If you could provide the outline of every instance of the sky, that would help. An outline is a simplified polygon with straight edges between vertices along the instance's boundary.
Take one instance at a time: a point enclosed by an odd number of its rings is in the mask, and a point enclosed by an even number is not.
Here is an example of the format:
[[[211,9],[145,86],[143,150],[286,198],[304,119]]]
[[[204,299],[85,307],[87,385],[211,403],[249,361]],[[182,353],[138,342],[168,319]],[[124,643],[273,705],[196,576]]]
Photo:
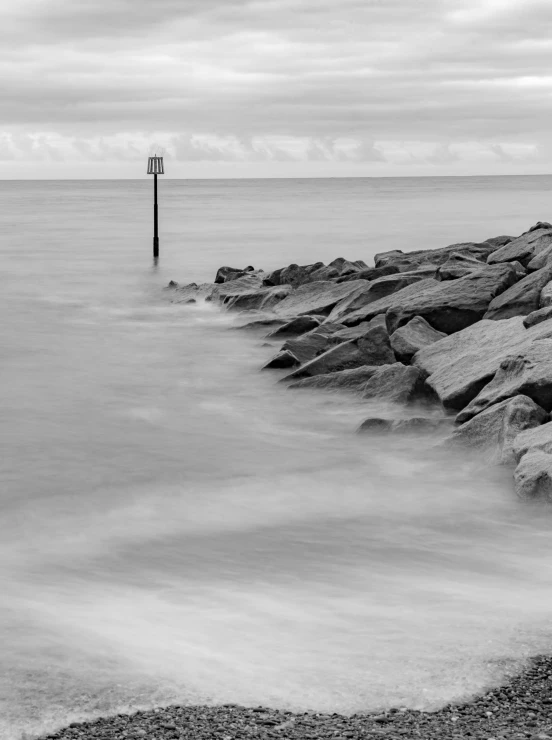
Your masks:
[[[0,178],[143,178],[148,154],[163,153],[168,177],[271,177],[455,175],[552,173],[552,0],[16,0],[0,0]]]

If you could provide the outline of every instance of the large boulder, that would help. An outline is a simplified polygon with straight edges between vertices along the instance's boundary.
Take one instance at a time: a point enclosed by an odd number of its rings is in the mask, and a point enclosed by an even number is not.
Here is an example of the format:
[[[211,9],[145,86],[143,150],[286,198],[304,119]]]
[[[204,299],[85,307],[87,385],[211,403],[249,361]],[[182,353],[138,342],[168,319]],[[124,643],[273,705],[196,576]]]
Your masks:
[[[514,473],[515,490],[518,496],[523,499],[542,499],[549,502],[552,501],[552,455],[544,452],[536,451],[527,454],[522,458]]]
[[[300,361],[293,353],[288,350],[281,350],[268,362],[264,365],[262,369],[285,369],[295,367],[300,365]]]
[[[303,284],[275,306],[274,313],[278,316],[293,318],[304,314],[329,314],[336,304],[366,285],[366,281],[359,280],[346,283],[338,284],[326,281]]]
[[[332,261],[328,266],[337,270],[340,276],[346,276],[357,273],[363,270],[369,269],[367,264],[362,260],[351,261],[341,257],[339,257]]]
[[[310,265],[300,266],[296,264],[291,264],[286,267],[275,270],[263,276],[263,284],[266,286],[272,286],[288,284],[296,287],[312,281],[310,276],[314,272],[326,266],[321,261]]]
[[[422,270],[408,273],[400,273],[382,277],[367,283],[361,287],[354,293],[345,298],[336,305],[329,316],[329,321],[340,321],[346,316],[374,302],[393,294],[414,283],[420,282],[428,277],[427,271]],[[430,278],[435,272],[432,268]]]
[[[552,280],[543,287],[540,293],[539,303],[539,307],[542,308],[548,307],[552,305]]]
[[[519,237],[493,252],[488,258],[488,264],[495,264],[513,261],[518,261],[526,268],[533,258],[548,247],[552,242],[552,226],[545,224],[538,224]]]
[[[527,266],[527,271],[532,271],[539,270],[548,265],[552,262],[552,241],[548,246],[533,257]]]
[[[398,273],[399,271],[398,267],[394,265],[388,265],[383,267],[375,268],[376,267],[363,269],[357,272],[348,274],[342,275],[335,281],[339,283],[349,281],[355,279],[364,279],[369,281],[377,279],[381,277]]]
[[[488,319],[499,320],[507,319],[516,316],[525,316],[541,307],[539,303],[542,289],[552,280],[552,265],[528,275],[517,282],[492,300],[484,317]]]
[[[374,326],[362,338],[341,343],[332,347],[327,351],[298,368],[295,372],[288,376],[285,380],[297,379],[330,373],[360,367],[364,365],[381,365],[393,363],[395,358],[390,346],[387,332],[383,326]]]
[[[323,318],[315,316],[305,315],[293,319],[279,326],[266,336],[269,338],[273,338],[299,336],[308,332],[318,327],[322,322]]]
[[[549,319],[552,318],[552,305],[537,310],[524,317],[523,324],[527,329]]]
[[[211,294],[212,300],[224,303],[239,295],[246,294],[250,294],[260,289],[262,285],[262,278],[260,274],[256,273],[249,273],[241,277],[214,286]]]
[[[503,292],[517,281],[516,270],[510,265],[498,265],[493,267],[485,267],[457,280],[439,282],[420,293],[411,296],[389,308],[387,312],[387,324],[390,334],[407,323],[416,315],[421,316],[437,330],[449,334],[459,331],[480,320],[484,315],[493,298]]]
[[[552,422],[549,422],[535,428],[528,429],[518,434],[513,443],[513,454],[518,463],[528,452],[543,452],[548,454],[552,454]]]
[[[502,246],[509,243],[517,237],[506,235],[500,235],[498,236],[489,238],[484,241],[492,245],[497,249]]]
[[[291,293],[293,289],[288,285],[271,287],[264,287],[248,292],[241,292],[238,294],[225,296],[222,302],[225,308],[229,310],[252,311],[252,310],[269,311],[277,304]]]
[[[394,264],[402,271],[413,270],[423,265],[430,265],[439,266],[447,262],[453,252],[460,253],[485,262],[488,256],[496,249],[495,245],[486,242],[480,243],[469,242],[449,245],[450,246],[432,250],[420,250],[404,253],[400,250],[395,250],[388,252],[376,254],[374,259],[376,268]]]
[[[464,409],[457,415],[457,421],[463,423],[482,412],[489,407],[513,396],[522,395],[527,396],[549,413],[552,409],[552,339],[541,339],[524,348],[521,352],[509,356],[501,361],[494,377]]]
[[[430,389],[425,384],[423,374],[418,368],[404,365],[400,362],[383,366],[373,374],[364,386],[362,397],[366,399],[375,398],[395,403],[408,403],[425,400],[431,397]]]
[[[510,463],[515,459],[512,447],[514,440],[524,430],[540,426],[549,418],[548,413],[530,398],[524,395],[519,395],[512,398],[508,398],[488,408],[455,430],[447,442],[451,444],[457,444],[483,452],[488,457],[500,463]]]
[[[338,390],[357,392],[361,390],[369,379],[379,370],[379,366],[361,366],[356,368],[325,374],[309,377],[290,383],[289,388],[294,389]]]
[[[394,293],[360,308],[344,316],[340,322],[347,326],[354,326],[364,321],[372,319],[379,315],[384,314],[392,307],[401,305],[404,300],[413,295],[424,292],[428,288],[432,286],[438,285],[437,281],[431,278],[427,278],[419,282],[414,283]]]
[[[414,356],[413,363],[429,376],[427,382],[431,385],[446,408],[461,410],[471,401],[494,376],[503,360],[513,354],[521,353],[531,346],[533,342],[552,337],[552,322],[545,322],[525,330],[521,316],[501,321],[483,320],[451,336],[446,337],[433,344],[422,349]]]
[[[217,284],[222,284],[236,279],[254,271],[254,268],[250,266],[246,268],[235,268],[227,266],[223,266],[218,269],[214,282]]]
[[[410,363],[414,354],[424,347],[429,346],[447,335],[434,329],[426,320],[419,316],[416,316],[405,325],[395,331],[390,337],[391,346],[398,360],[402,362]]]
[[[282,347],[282,351],[289,351],[297,358],[301,364],[309,361],[326,351],[329,347],[346,340],[334,337],[335,332],[338,327],[333,325],[322,325],[298,337],[287,340]]]
[[[453,252],[445,263],[438,268],[436,274],[436,279],[441,281],[458,279],[472,273],[473,271],[481,269],[482,265],[482,261],[460,252]]]

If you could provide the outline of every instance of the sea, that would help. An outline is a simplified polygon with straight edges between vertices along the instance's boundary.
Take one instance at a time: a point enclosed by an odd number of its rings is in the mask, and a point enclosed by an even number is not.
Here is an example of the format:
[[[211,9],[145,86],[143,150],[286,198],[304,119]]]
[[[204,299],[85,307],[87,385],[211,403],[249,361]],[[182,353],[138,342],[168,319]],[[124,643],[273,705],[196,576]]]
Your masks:
[[[260,330],[238,330],[245,317],[220,311],[213,303],[177,304],[167,283],[212,282],[220,265],[269,269],[341,257],[371,263],[376,252],[432,248],[525,231],[538,220],[552,219],[552,176],[521,177],[211,180],[160,180],[160,260],[152,261],[152,181],[0,181],[0,436],[0,737],[6,740],[28,739],[75,721],[173,703],[232,703],[304,711],[356,713],[403,706],[430,709],[470,696],[518,671],[530,655],[551,651],[552,510],[516,500],[509,470],[459,452],[434,448],[426,438],[365,437],[354,433],[364,418],[382,409],[347,394],[288,391],[279,373],[260,370],[277,348]]]

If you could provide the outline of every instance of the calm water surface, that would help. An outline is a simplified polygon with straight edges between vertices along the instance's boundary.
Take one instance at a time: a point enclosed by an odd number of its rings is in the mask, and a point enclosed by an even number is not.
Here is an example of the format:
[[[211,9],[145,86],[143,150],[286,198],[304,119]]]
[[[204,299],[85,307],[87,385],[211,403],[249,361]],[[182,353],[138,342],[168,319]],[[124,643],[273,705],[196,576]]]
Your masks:
[[[161,181],[161,263],[151,265],[151,182],[0,182],[1,315],[0,606],[0,737],[15,740],[85,717],[175,701],[260,703],[289,708],[352,712],[399,705],[434,707],[498,680],[528,655],[550,648],[551,516],[516,502],[508,473],[471,460],[435,455],[423,440],[377,442],[355,437],[354,428],[374,409],[344,396],[289,392],[257,368],[272,354],[260,335],[231,330],[236,319],[207,306],[172,305],[162,287],[170,281],[211,281],[220,264],[270,267],[343,257],[369,260],[378,251],[435,247],[507,233],[518,234],[538,220],[551,219],[552,177],[230,181]]]

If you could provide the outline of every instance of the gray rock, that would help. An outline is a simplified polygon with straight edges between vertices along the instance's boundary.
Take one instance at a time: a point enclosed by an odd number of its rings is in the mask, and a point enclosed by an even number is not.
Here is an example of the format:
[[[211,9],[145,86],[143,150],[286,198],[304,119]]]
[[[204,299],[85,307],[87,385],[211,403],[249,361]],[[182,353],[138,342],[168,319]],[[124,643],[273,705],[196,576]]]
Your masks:
[[[252,311],[252,310],[269,311],[292,292],[291,286],[281,285],[283,286],[265,287],[248,292],[244,292],[234,295],[227,295],[222,301],[225,308],[229,310]]]
[[[368,265],[362,260],[351,261],[341,257],[339,257],[331,262],[328,266],[337,270],[338,270],[340,276],[346,276],[352,274],[358,273],[359,271],[368,269]]]
[[[460,252],[452,252],[447,261],[438,268],[436,274],[436,280],[448,280],[457,279],[471,273],[475,270],[479,270],[484,263],[480,260]]]
[[[428,399],[431,394],[424,381],[423,375],[419,368],[404,365],[400,363],[395,363],[380,368],[367,382],[363,390],[362,397],[366,399],[375,398],[395,403],[409,403]]]
[[[438,341],[447,335],[434,329],[428,322],[420,316],[416,316],[404,326],[396,330],[390,337],[391,346],[398,360],[402,362],[410,363],[415,353],[424,347],[428,346]]]
[[[432,278],[429,278],[410,285],[386,297],[373,302],[351,313],[344,316],[341,321],[345,326],[354,326],[363,321],[370,320],[379,315],[384,314],[391,308],[402,304],[406,298],[424,292],[427,288],[440,284]]]
[[[491,244],[496,249],[509,243],[517,237],[506,235],[501,235],[496,237],[492,237],[485,240],[485,242]]]
[[[297,287],[311,281],[310,277],[312,273],[321,268],[325,267],[324,263],[318,262],[310,265],[300,266],[296,264],[292,264],[274,271],[263,276],[263,285],[268,286],[272,286],[288,284],[293,287]]]
[[[394,265],[388,265],[378,268],[369,268],[363,269],[355,273],[347,274],[341,276],[337,279],[337,283],[349,281],[353,279],[364,279],[370,281],[389,275],[398,273],[399,271],[398,267]]]
[[[280,350],[268,363],[264,365],[262,369],[278,369],[294,367],[299,365],[300,363],[299,359],[289,350]]]
[[[264,317],[266,318],[255,319],[231,328],[242,330],[254,330],[262,328],[271,327],[276,327],[281,326],[286,323],[283,319],[270,318]]]
[[[539,308],[543,308],[548,307],[552,305],[552,282],[548,282],[542,289],[540,293]]]
[[[437,282],[422,292],[411,296],[389,308],[387,312],[387,325],[391,334],[418,314],[437,330],[449,334],[459,331],[480,320],[486,312],[492,300],[516,282],[517,276],[515,269],[510,265],[498,265],[491,267],[487,266],[464,277],[454,281]]]
[[[304,314],[328,314],[334,307],[339,302],[366,285],[366,281],[359,280],[346,283],[338,284],[331,282],[316,282],[304,284],[275,306],[274,313],[278,316],[293,318]]]
[[[371,433],[375,433],[379,434],[384,433],[390,433],[393,428],[393,420],[383,418],[371,417],[362,422],[356,432],[360,434]]]
[[[513,456],[518,463],[527,453],[537,451],[552,454],[552,422],[548,422],[540,426],[522,431],[515,439],[513,443]]]
[[[296,338],[290,339],[285,342],[281,349],[289,351],[298,358],[301,364],[309,361],[321,354],[335,344],[340,343],[339,339],[334,340],[333,335],[336,327],[332,325],[323,325],[316,328]]]
[[[413,417],[411,418],[398,420],[394,421],[392,430],[394,433],[415,434],[434,434],[449,431],[453,425],[453,420],[449,417]]]
[[[526,395],[549,413],[552,409],[552,339],[541,339],[524,348],[521,352],[509,356],[501,361],[496,373],[490,382],[484,386],[478,394],[457,416],[457,422],[463,423],[480,414],[486,409],[506,399],[519,395]]]
[[[262,277],[256,273],[249,273],[241,277],[213,286],[211,295],[212,299],[223,303],[238,295],[252,293],[260,289],[262,285]]]
[[[552,242],[546,248],[541,251],[534,257],[530,261],[527,266],[527,271],[533,271],[541,269],[547,266],[552,263]]]
[[[243,276],[246,274],[246,270],[242,268],[235,268],[227,266],[223,266],[218,269],[214,282],[217,284],[222,284],[228,281],[230,281]]]
[[[518,261],[526,268],[533,258],[549,246],[552,242],[552,228],[544,225],[538,228],[533,227],[528,231],[492,253],[487,260],[488,264],[495,264],[512,261]]]
[[[518,395],[491,406],[455,430],[447,442],[451,444],[459,444],[468,448],[476,449],[492,459],[502,464],[514,462],[513,443],[518,435],[525,430],[540,426],[549,418],[548,413],[530,398],[524,395]]]
[[[360,391],[366,383],[379,368],[379,366],[362,366],[357,368],[310,377],[300,380],[291,383],[288,387],[292,389],[343,390],[354,392]]]
[[[318,327],[322,322],[322,317],[305,315],[295,318],[290,321],[285,323],[267,335],[267,338],[274,338],[292,336],[299,336],[308,332]]]
[[[485,262],[489,255],[496,251],[496,246],[487,242],[479,243],[470,242],[453,244],[443,248],[431,250],[421,250],[404,253],[400,250],[395,250],[388,252],[376,254],[374,259],[376,268],[394,264],[400,267],[401,271],[406,270],[412,270],[422,265],[430,265],[439,266],[448,261],[452,253],[460,253]]]
[[[539,303],[542,290],[552,278],[552,265],[528,275],[492,300],[484,317],[488,319],[499,320],[507,319],[516,316],[525,316],[541,307]]]
[[[429,376],[427,381],[446,408],[460,410],[470,402],[494,376],[503,360],[513,354],[524,352],[533,342],[552,337],[552,323],[545,322],[525,330],[521,316],[503,321],[483,320],[451,336],[446,337],[416,353],[413,359],[413,364],[419,367]]]
[[[523,324],[527,329],[549,319],[552,318],[552,306],[548,306],[546,307],[535,311],[524,317]]]
[[[548,501],[552,501],[552,455],[544,452],[536,451],[527,454],[523,456],[514,473],[515,490],[518,496],[523,499],[542,499]]]

